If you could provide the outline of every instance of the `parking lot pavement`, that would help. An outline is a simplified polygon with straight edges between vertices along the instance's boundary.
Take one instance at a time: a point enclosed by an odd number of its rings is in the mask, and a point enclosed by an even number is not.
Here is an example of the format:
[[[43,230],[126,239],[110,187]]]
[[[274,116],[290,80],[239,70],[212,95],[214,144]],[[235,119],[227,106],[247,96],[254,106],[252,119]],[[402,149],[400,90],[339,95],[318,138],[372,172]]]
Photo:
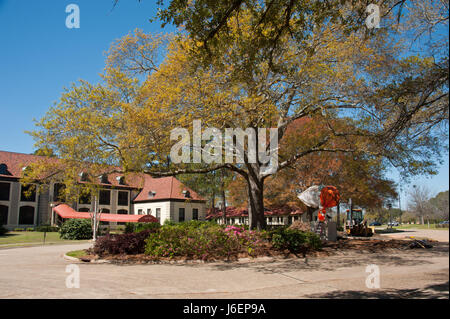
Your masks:
[[[0,298],[199,298],[392,298],[448,298],[449,266],[448,244],[443,244],[430,250],[410,250],[370,254],[349,252],[340,255],[316,258],[275,260],[265,259],[235,263],[186,264],[154,264],[132,265],[98,264],[66,261],[62,256],[66,251],[88,248],[89,244],[81,245],[56,245],[41,247],[13,248],[0,250]],[[380,267],[380,289],[373,289],[366,286],[367,273],[366,268],[370,263]],[[78,266],[80,277],[80,288],[66,288],[66,281],[72,273],[66,271],[68,267],[73,270],[72,264]]]

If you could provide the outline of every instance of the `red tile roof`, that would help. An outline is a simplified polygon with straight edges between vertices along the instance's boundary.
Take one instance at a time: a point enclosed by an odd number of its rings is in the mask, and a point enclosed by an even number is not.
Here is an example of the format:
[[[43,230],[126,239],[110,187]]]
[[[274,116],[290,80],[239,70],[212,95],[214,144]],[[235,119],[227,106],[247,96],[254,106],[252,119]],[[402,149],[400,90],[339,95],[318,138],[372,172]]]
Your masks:
[[[0,151],[0,164],[7,164],[7,174],[0,174],[0,177],[5,177],[22,178],[22,169],[30,164],[35,163],[41,161],[45,159],[45,157],[41,156],[27,154],[10,152]]]
[[[194,191],[183,184],[177,179],[174,177],[150,178],[145,179],[145,185],[143,189],[140,193],[133,201],[138,202],[153,200],[169,199],[194,200],[205,200]],[[182,191],[189,191],[191,197],[186,198]],[[150,198],[149,193],[154,191],[154,196]]]
[[[106,186],[113,186],[119,188],[128,188],[143,189],[133,201],[147,201],[167,199],[188,200],[199,200],[204,201],[204,199],[194,191],[184,185],[177,179],[173,177],[154,178],[146,174],[131,173],[123,174],[114,172],[107,175],[108,183],[100,183],[100,179],[92,180],[79,183],[85,183],[94,182],[99,185]],[[58,159],[41,156],[3,151],[0,151],[0,164],[7,164],[7,174],[0,174],[0,177],[18,178],[22,178],[22,168],[33,163],[41,161],[58,161]],[[125,179],[125,185],[121,185],[116,178],[123,175]],[[154,190],[156,194],[153,198],[149,198],[148,193]],[[185,190],[190,192],[190,198],[186,198],[183,193]]]

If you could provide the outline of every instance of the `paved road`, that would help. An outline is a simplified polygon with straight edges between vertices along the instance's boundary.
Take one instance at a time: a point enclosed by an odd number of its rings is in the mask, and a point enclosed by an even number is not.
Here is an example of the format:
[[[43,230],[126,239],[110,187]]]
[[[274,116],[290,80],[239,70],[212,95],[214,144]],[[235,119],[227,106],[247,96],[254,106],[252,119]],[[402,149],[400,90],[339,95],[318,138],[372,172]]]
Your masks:
[[[449,298],[449,263],[448,244],[443,244],[430,250],[422,250],[394,251],[374,254],[350,253],[329,257],[275,261],[270,259],[254,262],[177,265],[125,265],[76,263],[80,270],[80,288],[66,288],[66,267],[72,263],[62,258],[63,254],[69,250],[88,248],[88,244],[80,245],[55,245],[43,247],[10,248],[0,250],[0,298],[184,298],[358,298]],[[370,264],[376,264],[380,266],[381,279],[381,289],[370,289],[366,287],[366,266]]]
[[[420,229],[398,229],[402,231],[401,232],[389,234],[381,234],[382,236],[386,236],[392,238],[398,239],[402,239],[406,237],[410,237],[412,236],[416,238],[427,238],[441,242],[449,242],[449,231],[447,230]]]

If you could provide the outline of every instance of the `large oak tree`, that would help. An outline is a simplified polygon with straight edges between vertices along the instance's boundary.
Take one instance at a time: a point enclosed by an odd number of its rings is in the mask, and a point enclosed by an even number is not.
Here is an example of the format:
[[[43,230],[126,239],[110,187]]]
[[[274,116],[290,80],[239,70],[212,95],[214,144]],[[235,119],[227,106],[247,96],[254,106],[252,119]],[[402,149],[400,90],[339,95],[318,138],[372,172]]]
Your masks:
[[[229,169],[243,177],[246,183],[251,228],[264,228],[264,182],[274,173],[266,171],[267,165],[260,161],[251,164],[244,155],[245,163],[177,164],[170,159],[170,150],[174,143],[170,138],[170,131],[177,126],[192,131],[193,120],[201,119],[203,127],[230,128],[276,128],[280,141],[290,124],[299,119],[308,119],[310,130],[314,132],[308,139],[293,140],[292,152],[279,151],[278,171],[290,167],[307,155],[342,152],[383,160],[401,168],[405,174],[432,173],[442,150],[442,136],[438,130],[448,119],[448,56],[435,57],[412,54],[402,40],[393,6],[382,7],[383,23],[380,29],[367,29],[364,23],[365,2],[323,1],[233,1],[237,6],[215,8],[218,16],[209,17],[213,12],[212,3],[205,1],[172,1],[181,5],[186,4],[188,10],[180,16],[174,11],[165,12],[186,29],[177,35],[151,35],[138,31],[116,41],[109,51],[102,83],[94,85],[83,81],[67,90],[58,102],[38,124],[39,129],[34,132],[39,147],[51,149],[65,164],[65,178],[75,180],[81,161],[129,172],[141,172],[157,176],[210,172],[219,169]]]

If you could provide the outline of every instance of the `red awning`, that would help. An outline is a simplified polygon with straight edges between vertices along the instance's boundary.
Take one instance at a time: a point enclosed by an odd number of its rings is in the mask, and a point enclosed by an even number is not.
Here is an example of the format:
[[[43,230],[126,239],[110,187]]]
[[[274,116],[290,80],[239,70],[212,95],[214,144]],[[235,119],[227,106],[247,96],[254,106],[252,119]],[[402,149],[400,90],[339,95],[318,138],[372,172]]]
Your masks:
[[[102,213],[100,216],[100,221],[119,222],[157,222],[159,223],[158,219],[151,215],[135,215],[121,214],[117,214]],[[65,204],[61,204],[53,208],[53,209],[58,215],[64,219],[90,219],[92,213],[88,212],[78,212],[69,206]]]

